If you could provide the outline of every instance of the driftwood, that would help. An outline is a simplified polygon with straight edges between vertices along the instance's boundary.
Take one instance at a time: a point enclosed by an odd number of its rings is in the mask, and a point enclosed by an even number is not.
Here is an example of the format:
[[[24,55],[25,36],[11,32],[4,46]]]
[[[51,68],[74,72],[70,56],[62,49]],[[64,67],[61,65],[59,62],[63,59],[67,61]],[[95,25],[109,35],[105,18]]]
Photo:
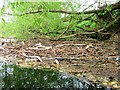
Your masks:
[[[38,56],[29,56],[25,54],[27,53],[23,52],[22,51],[22,55],[26,58],[30,58],[33,59],[37,60],[36,59],[41,62],[42,62],[42,59]]]

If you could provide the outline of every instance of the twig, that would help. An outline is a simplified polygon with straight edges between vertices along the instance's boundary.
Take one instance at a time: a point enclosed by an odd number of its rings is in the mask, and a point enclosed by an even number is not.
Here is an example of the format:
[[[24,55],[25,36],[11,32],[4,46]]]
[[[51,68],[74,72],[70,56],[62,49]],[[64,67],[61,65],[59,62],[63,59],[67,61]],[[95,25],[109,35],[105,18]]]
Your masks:
[[[70,25],[66,26],[66,29],[61,33],[63,34],[60,34],[56,40],[57,40],[70,28],[68,27],[72,24],[68,24]],[[69,23],[70,21],[71,23],[72,18],[71,16]]]
[[[87,32],[85,33],[79,33],[66,36],[61,37],[58,39],[62,38],[66,38],[71,37],[78,35],[82,35],[93,34],[97,32]]]
[[[56,60],[60,61],[65,60],[80,60],[80,58],[76,57],[54,57],[52,58],[43,58],[46,60]],[[81,56],[82,56],[82,55],[81,54]]]
[[[85,11],[96,3],[98,2],[96,1],[83,10],[83,13]]]
[[[69,46],[85,46],[87,44],[58,44],[60,45],[56,45],[56,47]]]
[[[27,58],[37,58],[41,63],[42,61],[42,59],[38,56],[29,56],[24,53],[26,52],[22,52],[22,55],[26,57]]]
[[[120,16],[118,16],[115,20],[109,23],[106,27],[102,28],[99,30],[97,31],[99,32],[103,31],[107,28],[108,28],[113,24],[120,19]]]

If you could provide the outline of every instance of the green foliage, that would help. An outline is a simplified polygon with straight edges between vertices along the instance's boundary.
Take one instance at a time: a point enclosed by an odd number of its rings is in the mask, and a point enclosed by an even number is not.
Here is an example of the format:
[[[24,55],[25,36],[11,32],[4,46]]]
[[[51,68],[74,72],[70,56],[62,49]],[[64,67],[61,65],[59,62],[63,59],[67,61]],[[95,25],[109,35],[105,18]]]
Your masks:
[[[2,21],[0,24],[0,35],[5,37],[14,36],[20,39],[24,39],[33,38],[37,36],[35,35],[39,36],[46,35],[52,37],[58,37],[61,35],[70,35],[74,34],[87,32],[90,31],[94,31],[98,29],[99,28],[104,27],[109,23],[100,18],[100,21],[98,17],[103,18],[105,18],[102,16],[106,16],[107,12],[111,11],[111,6],[107,6],[107,7],[105,12],[99,12],[98,15],[92,14],[83,14],[85,13],[77,14],[69,14],[57,13],[49,12],[49,10],[63,10],[75,12],[79,9],[81,5],[79,4],[75,4],[68,2],[63,2],[65,3],[59,2],[23,2],[17,1],[19,2],[8,2],[7,6],[2,10],[1,17],[3,13],[8,9],[12,10],[11,14],[12,13],[14,17],[12,21],[8,22],[3,16]],[[31,12],[38,11],[41,10],[44,12],[34,13]],[[23,14],[25,15],[20,15]],[[25,14],[26,13],[28,14]],[[97,20],[98,19],[98,22]]]
[[[95,27],[95,23],[89,20],[87,21],[83,21],[81,22],[77,25],[78,20],[83,20],[80,18],[84,15],[83,13],[81,16],[78,15],[69,15],[62,17],[63,14],[59,13],[44,12],[33,14],[30,12],[34,11],[45,10],[43,11],[56,10],[63,10],[63,9],[75,11],[80,5],[72,5],[72,3],[66,3],[68,2],[63,3],[57,2],[56,3],[50,2],[16,2],[9,2],[8,6],[7,7],[11,8],[14,15],[19,14],[21,14],[27,12],[31,13],[32,14],[28,14],[21,16],[14,16],[14,21],[7,23],[8,22],[1,23],[1,31],[2,31],[1,35],[6,36],[14,36],[18,38],[21,38],[26,39],[31,37],[32,38],[36,36],[36,34],[41,35],[41,34],[45,34],[53,37],[57,37],[59,35],[64,32],[64,30],[70,29],[67,31],[72,30],[74,30],[76,32],[82,32],[82,30],[75,26],[79,26],[83,28],[88,27],[93,28]],[[67,32],[68,35],[72,34],[71,32]],[[64,22],[64,18],[68,20]],[[75,17],[79,19],[77,20],[75,19],[74,18]]]
[[[112,10],[112,6],[111,5],[107,5],[106,9],[107,11],[111,11]]]
[[[53,31],[57,28],[61,21],[60,18],[61,20],[61,14],[45,12],[42,13],[25,15],[21,16],[14,16],[14,21],[10,22],[2,22],[1,25],[1,33],[0,33],[2,36],[6,36],[6,37],[10,36],[14,36],[13,35],[18,38],[25,38],[25,39],[30,37],[34,37],[36,34],[37,33],[48,33]],[[48,3],[43,2],[39,3],[38,2],[33,3],[29,2],[12,2],[14,3],[9,3],[9,8],[10,6],[14,14],[18,14],[23,13],[30,11],[36,11],[40,9],[49,10],[49,9],[53,9],[56,8],[54,9],[62,8],[60,7],[61,3]]]
[[[80,22],[77,26],[85,28],[88,27],[90,29],[88,30],[95,28],[96,27],[96,23],[91,21],[92,20],[87,20]]]

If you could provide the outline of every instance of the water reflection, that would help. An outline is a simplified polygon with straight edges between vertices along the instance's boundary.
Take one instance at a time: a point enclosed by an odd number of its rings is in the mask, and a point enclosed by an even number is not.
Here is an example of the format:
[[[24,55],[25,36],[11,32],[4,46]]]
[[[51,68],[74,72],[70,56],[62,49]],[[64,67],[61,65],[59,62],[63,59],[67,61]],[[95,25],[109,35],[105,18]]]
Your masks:
[[[1,89],[2,90],[11,90],[9,89],[16,90],[26,89],[31,90],[46,90],[51,89],[53,90],[53,89],[57,90],[55,89],[62,90],[111,90],[99,84],[94,84],[90,82],[88,83],[73,76],[69,74],[62,72],[56,71],[58,70],[54,70],[47,68],[37,69],[29,68],[25,68],[18,66],[14,65],[0,64],[1,65],[3,65],[1,70],[3,70],[0,72],[1,78],[2,76],[1,81],[3,83],[0,83]]]

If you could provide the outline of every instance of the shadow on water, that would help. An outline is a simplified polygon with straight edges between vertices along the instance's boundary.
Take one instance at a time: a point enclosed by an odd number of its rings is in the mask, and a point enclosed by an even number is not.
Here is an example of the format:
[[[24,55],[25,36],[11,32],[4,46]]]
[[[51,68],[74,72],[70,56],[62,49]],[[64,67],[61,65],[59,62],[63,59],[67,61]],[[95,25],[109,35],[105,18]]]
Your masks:
[[[29,68],[25,68],[15,65],[8,65],[4,63],[0,63],[1,66],[0,67],[1,68],[0,71],[0,89],[3,90],[20,90],[24,89],[31,90],[113,90],[111,89],[106,87],[97,83],[97,84],[87,81],[83,80],[71,75],[64,72],[59,72],[59,71],[46,68],[38,69]]]

